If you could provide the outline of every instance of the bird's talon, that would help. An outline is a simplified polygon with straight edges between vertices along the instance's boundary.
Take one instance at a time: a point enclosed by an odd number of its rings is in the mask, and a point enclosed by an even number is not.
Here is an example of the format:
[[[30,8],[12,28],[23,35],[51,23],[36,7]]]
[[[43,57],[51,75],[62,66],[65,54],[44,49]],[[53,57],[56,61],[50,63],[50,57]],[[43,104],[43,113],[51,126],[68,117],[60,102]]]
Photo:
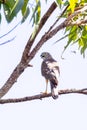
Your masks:
[[[47,95],[47,92],[41,92],[41,94],[46,95]]]

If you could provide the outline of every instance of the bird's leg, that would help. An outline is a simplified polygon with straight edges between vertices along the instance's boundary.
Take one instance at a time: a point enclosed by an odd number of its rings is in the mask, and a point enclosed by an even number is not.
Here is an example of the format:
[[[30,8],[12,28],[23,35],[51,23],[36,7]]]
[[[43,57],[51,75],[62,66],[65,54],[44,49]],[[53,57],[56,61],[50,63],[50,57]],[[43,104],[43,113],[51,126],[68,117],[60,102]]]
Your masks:
[[[41,92],[41,94],[47,94],[48,83],[48,79],[44,79],[46,80],[46,87],[45,92]]]
[[[44,93],[47,94],[48,83],[48,79],[46,79],[46,89]]]

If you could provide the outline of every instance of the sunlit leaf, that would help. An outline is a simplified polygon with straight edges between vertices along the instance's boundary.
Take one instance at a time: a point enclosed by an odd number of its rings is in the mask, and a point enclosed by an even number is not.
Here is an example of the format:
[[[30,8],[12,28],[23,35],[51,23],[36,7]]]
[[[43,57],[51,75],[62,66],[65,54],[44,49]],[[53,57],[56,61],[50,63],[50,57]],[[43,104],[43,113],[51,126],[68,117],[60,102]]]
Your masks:
[[[79,47],[83,47],[84,46],[84,42],[82,38],[79,38],[78,42],[79,46]]]
[[[22,15],[25,15],[27,9],[27,5],[29,0],[24,0],[24,4],[22,8]]]
[[[72,10],[73,13],[74,11],[75,6],[78,1],[79,0],[69,0],[71,10]]]

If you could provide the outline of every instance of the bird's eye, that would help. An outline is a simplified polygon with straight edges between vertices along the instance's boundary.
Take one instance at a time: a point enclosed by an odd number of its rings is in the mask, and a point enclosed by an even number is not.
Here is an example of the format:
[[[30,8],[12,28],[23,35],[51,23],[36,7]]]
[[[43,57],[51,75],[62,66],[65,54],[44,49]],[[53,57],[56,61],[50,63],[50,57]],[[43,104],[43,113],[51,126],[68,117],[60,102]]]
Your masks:
[[[41,56],[44,57],[44,55]]]
[[[42,55],[41,55],[42,58],[46,56]]]

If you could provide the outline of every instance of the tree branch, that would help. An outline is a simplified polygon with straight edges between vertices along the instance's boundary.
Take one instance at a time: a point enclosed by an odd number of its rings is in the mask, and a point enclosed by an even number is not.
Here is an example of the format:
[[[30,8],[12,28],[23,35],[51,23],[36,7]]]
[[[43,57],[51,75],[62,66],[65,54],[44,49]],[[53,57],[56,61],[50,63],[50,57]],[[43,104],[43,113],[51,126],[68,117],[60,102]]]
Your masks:
[[[83,19],[85,20],[81,20],[73,22],[70,24],[71,26],[78,25],[78,26],[87,24],[87,19]]]
[[[26,102],[27,101],[38,100],[36,99],[43,100],[41,99],[51,97],[51,93],[47,93],[49,94],[40,94],[32,96],[29,96],[21,98],[11,99],[2,99],[0,100],[0,104],[13,103]],[[68,94],[75,94],[73,93],[79,94],[83,94],[87,95],[87,88],[83,88],[85,89],[78,89],[80,90],[75,89],[71,89],[61,90],[57,93],[59,93],[59,95]]]
[[[69,16],[66,20],[70,22],[68,24],[69,26],[72,25],[73,22],[71,21],[72,19],[73,18],[79,14],[81,14],[85,12],[86,10],[87,12],[87,4],[83,5],[85,6],[80,6],[82,7],[78,10],[77,10]],[[76,22],[76,21],[75,20],[75,22]],[[73,25],[74,25],[74,24],[73,23]]]

